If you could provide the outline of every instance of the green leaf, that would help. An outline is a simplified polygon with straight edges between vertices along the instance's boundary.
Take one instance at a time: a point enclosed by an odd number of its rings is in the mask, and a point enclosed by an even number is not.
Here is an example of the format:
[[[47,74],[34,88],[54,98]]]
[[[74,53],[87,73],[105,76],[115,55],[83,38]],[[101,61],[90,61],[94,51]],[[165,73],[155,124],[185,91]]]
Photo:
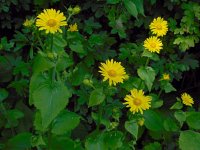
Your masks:
[[[1,88],[0,89],[0,102],[1,102],[7,98],[8,97],[8,93],[5,89]]]
[[[61,56],[59,58],[57,63],[56,68],[58,71],[62,71],[66,69],[68,67],[73,65],[73,61],[71,57],[65,52],[63,52]]]
[[[70,47],[71,50],[77,53],[82,54],[86,54],[86,52],[83,47],[82,43],[79,41],[75,41],[77,42],[70,43],[69,47]]]
[[[158,54],[154,53],[152,53],[149,51],[145,49],[142,54],[142,56],[148,57],[149,58],[155,61],[158,61],[159,59],[159,58]]]
[[[108,149],[112,149],[114,150],[119,148],[123,145],[122,141],[123,135],[123,133],[119,131],[109,131],[111,132],[107,132],[103,134],[103,138],[104,138],[105,145],[107,145]]]
[[[199,150],[200,144],[200,133],[189,130],[185,131],[182,131],[179,138],[179,146],[181,150]]]
[[[172,119],[172,118],[168,118],[164,120],[164,127],[166,131],[172,131],[173,132],[178,131],[179,128],[178,127],[175,121],[175,120]]]
[[[107,146],[105,144],[102,134],[100,134],[96,132],[94,133],[93,133],[86,139],[85,146],[86,150],[108,150]]]
[[[145,122],[144,123],[147,128],[148,129],[154,131],[162,131],[163,129],[163,122],[162,118],[160,114],[152,110],[146,110],[145,112],[144,110],[144,114]]]
[[[39,54],[35,57],[33,67],[33,73],[35,74],[39,74],[37,73],[43,72],[50,69],[50,68],[54,67],[54,63],[46,58],[42,56]]]
[[[162,150],[162,147],[160,143],[156,142],[152,143],[151,143],[145,146],[144,149],[145,150]]]
[[[138,13],[139,13],[144,16],[145,16],[144,13],[143,0],[132,0],[136,6]]]
[[[146,66],[148,67],[140,67],[137,71],[139,77],[143,80],[144,80],[145,84],[146,84],[149,91],[151,91],[152,86],[155,79],[156,74],[153,68]]]
[[[200,129],[200,112],[188,112],[187,114],[186,121],[189,127],[195,129]]]
[[[165,93],[169,93],[173,91],[177,91],[176,90],[171,83],[167,82],[164,84],[165,85],[161,87],[164,89]]]
[[[125,129],[135,137],[136,140],[138,136],[138,125],[136,121],[137,120],[132,120],[130,121],[126,121],[125,124]]]
[[[5,146],[4,150],[26,150],[31,148],[31,138],[32,134],[27,132],[23,133],[21,133],[15,136],[8,140],[8,141]]]
[[[151,106],[151,108],[158,108],[162,106],[163,104],[163,100],[159,99],[158,95],[154,94],[150,94],[148,95],[152,97]]]
[[[65,39],[63,38],[62,34],[54,34],[53,39],[53,48],[55,52],[63,50],[64,47],[66,47],[67,43]]]
[[[177,101],[177,102],[173,104],[170,108],[171,109],[179,109],[177,110],[182,109],[183,105],[180,101]]]
[[[180,110],[178,112],[177,110],[174,114],[174,117],[177,119],[180,124],[181,128],[183,124],[186,119],[186,113]]]
[[[65,108],[68,103],[68,100],[71,95],[69,91],[63,82],[58,82],[56,81],[52,82],[51,79],[47,78],[48,79],[41,81],[40,84],[39,82],[36,90],[35,88],[36,86],[32,87],[35,89],[30,92],[32,92],[33,103],[36,107],[41,113],[42,120],[42,124],[43,128],[47,128],[48,126],[52,121],[59,113],[59,112]]]
[[[124,0],[124,5],[128,12],[137,19],[138,12],[135,4],[133,4],[135,3],[130,0]]]
[[[25,116],[24,115],[21,111],[20,111],[16,109],[11,109],[13,110],[8,110],[6,115],[8,115],[6,116],[10,119],[9,120],[5,126],[7,128],[16,127],[18,124],[18,119],[19,119]]]
[[[74,129],[79,124],[80,120],[80,118],[76,113],[72,112],[70,112],[65,110],[55,118],[52,124],[52,130],[51,132],[58,135],[65,134],[65,133],[70,131]]]
[[[90,95],[89,100],[89,105],[88,103],[89,107],[90,107],[98,105],[102,103],[105,99],[105,94],[103,92],[103,88],[100,88],[93,90]]]

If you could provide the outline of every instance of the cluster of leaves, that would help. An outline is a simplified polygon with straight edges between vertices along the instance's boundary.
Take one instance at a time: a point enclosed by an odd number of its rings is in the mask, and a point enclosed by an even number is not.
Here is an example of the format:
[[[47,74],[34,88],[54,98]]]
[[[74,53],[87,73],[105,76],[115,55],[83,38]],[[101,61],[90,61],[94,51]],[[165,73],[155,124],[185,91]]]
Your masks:
[[[172,81],[182,79],[183,72],[198,68],[198,62],[193,55],[185,51],[195,46],[199,39],[199,3],[178,0],[166,2],[158,2],[154,0],[145,1],[141,0],[108,0],[106,1],[88,1],[79,4],[82,10],[80,14],[74,16],[69,20],[69,24],[78,23],[79,32],[69,32],[67,27],[62,29],[63,33],[57,33],[52,36],[48,36],[43,32],[38,30],[36,26],[24,27],[9,40],[5,37],[1,38],[0,49],[0,115],[1,113],[0,124],[1,133],[0,148],[9,150],[42,149],[56,150],[61,149],[80,150],[84,149],[91,150],[98,149],[102,150],[117,149],[125,150],[142,148],[146,150],[177,149],[187,150],[192,148],[198,150],[200,137],[199,130],[200,115],[198,105],[194,108],[184,106],[179,98],[168,98],[169,93],[176,91]],[[170,32],[163,39],[163,49],[160,54],[151,53],[143,48],[143,41],[148,35],[149,29],[148,25],[158,14],[168,19]],[[111,58],[121,61],[129,75],[128,79],[116,87],[108,86],[107,82],[103,82],[98,72],[100,63]],[[133,88],[141,88],[153,98],[150,110],[146,110],[143,114],[132,114],[122,105],[125,95]],[[51,4],[65,4],[59,0],[45,1],[35,0],[33,5],[37,8]],[[170,74],[170,80],[161,80],[163,72]],[[144,125],[138,122],[144,119]],[[68,11],[63,9],[66,16]],[[181,23],[178,28],[176,22]],[[66,4],[67,8],[71,4]],[[175,11],[176,13],[169,13]]]

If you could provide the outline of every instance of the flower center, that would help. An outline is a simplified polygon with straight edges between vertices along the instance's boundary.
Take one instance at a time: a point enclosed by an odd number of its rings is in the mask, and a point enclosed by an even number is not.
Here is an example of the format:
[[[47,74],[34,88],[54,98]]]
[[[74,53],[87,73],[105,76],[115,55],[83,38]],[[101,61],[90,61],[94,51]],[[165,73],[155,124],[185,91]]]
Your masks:
[[[109,70],[108,73],[109,76],[114,77],[117,75],[116,71],[114,70]]]
[[[56,26],[57,22],[56,24],[56,20],[52,19],[49,19],[46,24],[48,24],[46,25],[52,27]]]
[[[153,48],[157,47],[156,46],[156,44],[157,43],[154,42],[150,43],[150,46]]]
[[[137,99],[134,99],[133,103],[138,106],[141,105],[141,100],[136,98]]]
[[[159,30],[162,30],[162,27],[159,23],[156,28]]]

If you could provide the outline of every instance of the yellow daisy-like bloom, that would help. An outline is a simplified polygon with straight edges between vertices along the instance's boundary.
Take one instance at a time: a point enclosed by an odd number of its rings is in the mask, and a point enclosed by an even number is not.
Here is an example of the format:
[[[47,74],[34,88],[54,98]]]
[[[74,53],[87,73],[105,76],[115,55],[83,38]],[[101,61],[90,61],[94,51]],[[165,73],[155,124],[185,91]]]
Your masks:
[[[166,35],[166,34],[168,30],[168,26],[167,21],[166,22],[163,18],[159,17],[157,18],[155,18],[149,26],[152,32],[158,36],[162,36]]]
[[[187,105],[188,106],[192,106],[192,104],[194,104],[193,98],[188,94],[187,93],[183,93],[181,96],[181,97],[183,104]]]
[[[161,50],[163,45],[160,39],[155,36],[153,36],[148,38],[144,41],[144,45],[142,46],[146,47],[144,48],[151,52],[153,52],[160,53],[160,49]]]
[[[162,76],[162,79],[160,80],[170,80],[170,75],[166,73],[165,72]]]
[[[53,34],[57,32],[58,30],[61,34],[62,32],[63,31],[59,28],[62,26],[66,26],[67,25],[66,18],[63,13],[62,14],[59,10],[57,11],[54,9],[45,9],[44,11],[37,16],[36,25],[38,28],[39,26],[39,30],[46,30],[46,33],[51,33]]]
[[[112,83],[114,86],[118,83],[123,83],[123,81],[126,77],[126,74],[125,69],[122,65],[121,67],[121,62],[117,62],[112,59],[111,60],[107,60],[106,63],[101,63],[100,70],[101,71],[99,71],[104,78],[103,81],[109,80],[109,84],[111,87]]]
[[[68,31],[74,32],[79,30],[78,29],[76,22],[75,24],[71,25],[69,25],[69,27]]]
[[[127,96],[123,99],[127,102],[122,103],[128,106],[125,107],[130,107],[130,111],[134,113],[139,112],[142,114],[143,114],[143,110],[146,110],[150,108],[151,104],[151,97],[149,96],[145,96],[143,90],[140,90],[134,89],[130,91],[131,93],[131,95],[125,95]]]
[[[26,19],[23,24],[25,27],[29,27],[33,25],[34,23],[34,19]]]

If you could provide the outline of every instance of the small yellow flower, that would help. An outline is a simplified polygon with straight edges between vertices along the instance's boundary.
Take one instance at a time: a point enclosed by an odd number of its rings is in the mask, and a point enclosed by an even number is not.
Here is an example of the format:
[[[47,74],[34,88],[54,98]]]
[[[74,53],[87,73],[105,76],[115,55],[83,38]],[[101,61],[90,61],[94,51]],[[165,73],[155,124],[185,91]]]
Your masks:
[[[168,30],[168,26],[167,21],[166,22],[163,18],[159,17],[157,18],[155,18],[149,26],[152,32],[158,36],[162,36],[166,35],[166,34]]]
[[[78,29],[76,22],[75,24],[71,25],[69,25],[69,27],[68,31],[74,32],[79,30]]]
[[[146,47],[144,48],[151,52],[153,52],[160,53],[160,49],[161,50],[163,45],[160,39],[155,36],[153,36],[148,38],[144,41],[144,45],[142,46]]]
[[[187,105],[188,106],[192,106],[192,104],[194,104],[193,98],[188,94],[187,93],[183,93],[181,96],[181,97],[183,104]]]
[[[122,103],[128,106],[125,107],[130,107],[130,111],[133,113],[140,112],[142,114],[143,114],[143,110],[146,110],[150,108],[151,104],[151,97],[149,96],[145,96],[143,90],[140,90],[134,89],[130,91],[131,93],[131,95],[125,95],[127,96],[123,99],[127,102]]]
[[[144,118],[140,118],[137,123],[139,124],[137,125],[143,126],[145,121],[145,119]]]
[[[78,6],[75,6],[72,11],[74,15],[75,14],[78,14],[81,10],[82,9]]]
[[[57,32],[58,30],[61,34],[62,32],[63,31],[59,28],[62,26],[66,26],[67,25],[66,18],[63,13],[62,14],[59,10],[57,11],[54,9],[44,9],[44,11],[37,16],[36,25],[38,28],[39,26],[39,30],[46,30],[46,33],[51,33],[53,34]]]
[[[170,75],[166,73],[165,72],[162,76],[162,79],[160,80],[170,80]]]
[[[111,60],[107,60],[106,63],[101,63],[100,70],[101,71],[99,71],[104,78],[103,81],[109,80],[109,84],[111,87],[112,83],[114,86],[118,83],[123,83],[124,78],[125,80],[126,74],[125,69],[121,64],[121,62],[117,62],[112,59]]]
[[[26,19],[23,24],[24,26],[29,27],[33,25],[34,23],[34,19]]]

